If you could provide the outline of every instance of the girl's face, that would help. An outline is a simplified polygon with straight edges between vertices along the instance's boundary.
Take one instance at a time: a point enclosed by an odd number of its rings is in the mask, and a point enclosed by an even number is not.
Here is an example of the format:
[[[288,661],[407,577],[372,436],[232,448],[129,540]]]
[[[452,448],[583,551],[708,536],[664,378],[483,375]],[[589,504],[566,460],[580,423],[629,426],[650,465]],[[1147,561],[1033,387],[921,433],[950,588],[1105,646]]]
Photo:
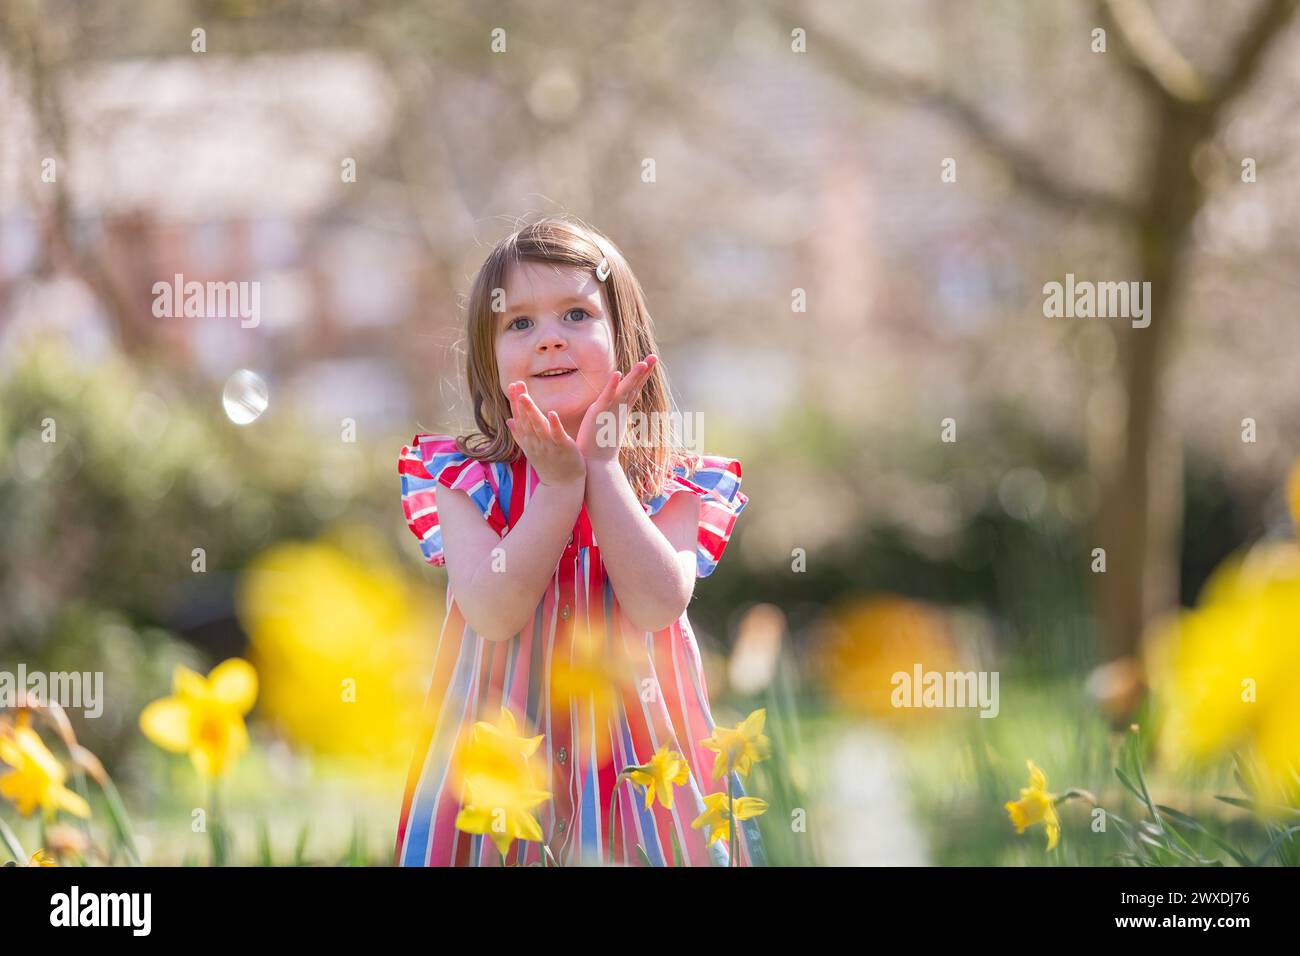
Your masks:
[[[569,435],[575,438],[585,412],[601,392],[615,368],[614,329],[604,305],[602,286],[592,271],[545,263],[523,262],[509,265],[505,285],[505,312],[493,314],[496,327],[495,354],[503,393],[515,381],[524,381],[530,396],[544,415],[553,410],[558,413]],[[573,369],[569,373],[547,377],[539,374],[555,369]]]

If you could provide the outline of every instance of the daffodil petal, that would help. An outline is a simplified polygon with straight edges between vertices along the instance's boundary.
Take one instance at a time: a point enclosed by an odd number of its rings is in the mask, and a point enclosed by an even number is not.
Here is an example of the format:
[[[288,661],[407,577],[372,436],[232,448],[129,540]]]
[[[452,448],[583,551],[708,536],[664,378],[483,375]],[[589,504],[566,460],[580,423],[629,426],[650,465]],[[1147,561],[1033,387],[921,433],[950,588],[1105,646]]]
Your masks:
[[[192,707],[179,697],[169,697],[152,702],[145,707],[140,716],[139,723],[142,730],[151,741],[164,749],[175,752],[183,752],[189,750],[193,744],[191,715]]]
[[[208,676],[208,686],[213,698],[241,715],[248,713],[252,708],[258,694],[258,680],[256,671],[248,661],[238,658],[231,658],[217,665]]]
[[[79,817],[88,819],[90,815],[90,808],[86,800],[74,792],[66,788],[59,788],[56,796],[59,807]]]
[[[177,665],[173,673],[173,692],[175,696],[190,698],[206,698],[209,693],[209,687],[207,679],[202,675],[183,665]]]

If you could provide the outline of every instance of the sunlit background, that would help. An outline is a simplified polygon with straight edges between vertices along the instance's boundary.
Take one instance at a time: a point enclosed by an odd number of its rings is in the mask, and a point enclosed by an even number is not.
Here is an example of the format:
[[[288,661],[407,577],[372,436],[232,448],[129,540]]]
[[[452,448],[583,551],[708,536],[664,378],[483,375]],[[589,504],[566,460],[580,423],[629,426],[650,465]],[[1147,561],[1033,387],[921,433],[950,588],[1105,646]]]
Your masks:
[[[103,672],[103,715],[32,723],[94,811],[48,821],[0,795],[0,816],[25,855],[49,846],[66,862],[127,862],[108,790],[87,785],[79,746],[103,763],[144,862],[388,863],[443,609],[446,571],[425,565],[400,510],[396,455],[415,433],[465,430],[463,302],[490,246],[529,217],[570,212],[603,230],[621,246],[646,291],[677,406],[703,415],[705,451],[741,459],[749,502],[716,574],[699,583],[690,613],[703,649],[715,720],[728,726],[765,707],[775,755],[752,771],[770,861],[782,864],[1098,864],[1155,852],[1118,824],[1097,831],[1094,801],[1123,821],[1159,820],[1142,793],[1200,821],[1149,861],[1300,862],[1300,849],[1262,807],[1297,802],[1293,763],[1300,752],[1300,571],[1287,481],[1298,444],[1300,37],[1290,4],[921,2],[561,4],[205,0],[94,3],[12,0],[0,12],[0,670]],[[232,656],[250,661],[259,678],[248,747],[214,783],[141,731],[145,706],[171,695],[178,664],[204,675]],[[1152,320],[1045,317],[1043,285],[1078,280],[1151,282]],[[999,711],[896,707],[890,675],[922,670],[998,672]],[[256,282],[259,317],[156,315],[154,283]],[[1006,807],[1028,784],[1031,759],[1059,797],[1060,843],[1049,851],[1038,826],[1019,834]],[[217,799],[233,843],[221,849],[193,820]]]

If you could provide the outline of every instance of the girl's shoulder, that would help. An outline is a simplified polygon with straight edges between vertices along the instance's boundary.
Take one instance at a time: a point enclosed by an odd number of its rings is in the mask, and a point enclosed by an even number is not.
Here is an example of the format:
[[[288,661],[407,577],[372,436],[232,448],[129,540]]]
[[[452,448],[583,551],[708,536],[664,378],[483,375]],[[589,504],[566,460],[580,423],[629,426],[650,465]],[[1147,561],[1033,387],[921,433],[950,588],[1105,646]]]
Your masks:
[[[681,491],[687,491],[701,498],[711,499],[716,503],[730,506],[737,515],[748,501],[748,496],[741,491],[742,467],[738,459],[712,454],[696,454],[679,458],[671,463],[662,493],[643,503],[649,514],[654,514],[664,505],[672,494]]]
[[[438,486],[465,492],[497,533],[504,536],[507,521],[498,499],[501,465],[479,460],[462,451],[456,438],[446,434],[417,433],[409,444],[403,446],[397,458],[403,509],[408,527],[418,540],[426,562],[436,566],[445,566],[440,524],[437,513],[436,490]]]
[[[717,455],[700,454],[676,461],[671,466],[663,491],[657,496],[641,503],[651,517],[660,510],[675,493],[688,493],[699,499],[700,511],[697,539],[697,577],[707,577],[715,570],[726,548],[737,518],[748,502],[748,496],[741,491],[742,469],[738,459]]]

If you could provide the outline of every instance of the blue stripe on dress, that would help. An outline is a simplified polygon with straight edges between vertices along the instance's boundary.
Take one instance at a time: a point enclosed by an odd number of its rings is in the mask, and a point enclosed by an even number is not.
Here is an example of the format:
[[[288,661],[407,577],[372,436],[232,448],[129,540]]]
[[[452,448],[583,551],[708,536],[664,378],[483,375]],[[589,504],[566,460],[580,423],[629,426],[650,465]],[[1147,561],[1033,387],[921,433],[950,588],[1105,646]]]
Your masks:
[[[662,849],[659,843],[652,810],[646,810],[643,800],[633,799],[632,804],[635,812],[641,823],[641,829],[645,845],[646,855],[653,865],[663,867],[667,865]],[[632,755],[632,760],[637,760],[630,733],[630,727],[624,714],[621,728],[626,752]]]
[[[766,859],[761,836],[756,817],[736,822],[741,831],[753,865],[758,866],[766,866]],[[737,800],[747,795],[738,772],[733,771],[732,776],[734,780],[735,796]]]
[[[431,828],[439,797],[445,785],[450,763],[450,748],[446,739],[463,721],[469,686],[473,682],[476,660],[475,655],[468,653],[470,643],[463,634],[461,651],[438,715],[435,731],[425,757],[427,764],[423,772],[423,785],[418,787],[410,816],[410,825],[407,836],[407,849],[403,857],[403,866],[422,866],[427,852]],[[457,705],[460,711],[459,719],[454,721],[449,719]],[[440,768],[434,761],[446,757]],[[467,625],[464,631],[472,633]]]
[[[599,791],[597,779],[595,754],[588,754],[588,767],[582,800],[580,852],[580,857],[585,861],[588,851],[593,851],[595,861],[601,860],[599,832],[600,822]]]
[[[498,463],[494,465],[496,471],[497,481],[499,490],[497,496],[499,504],[508,524],[510,520],[509,509],[512,496],[512,471],[509,463]]]

